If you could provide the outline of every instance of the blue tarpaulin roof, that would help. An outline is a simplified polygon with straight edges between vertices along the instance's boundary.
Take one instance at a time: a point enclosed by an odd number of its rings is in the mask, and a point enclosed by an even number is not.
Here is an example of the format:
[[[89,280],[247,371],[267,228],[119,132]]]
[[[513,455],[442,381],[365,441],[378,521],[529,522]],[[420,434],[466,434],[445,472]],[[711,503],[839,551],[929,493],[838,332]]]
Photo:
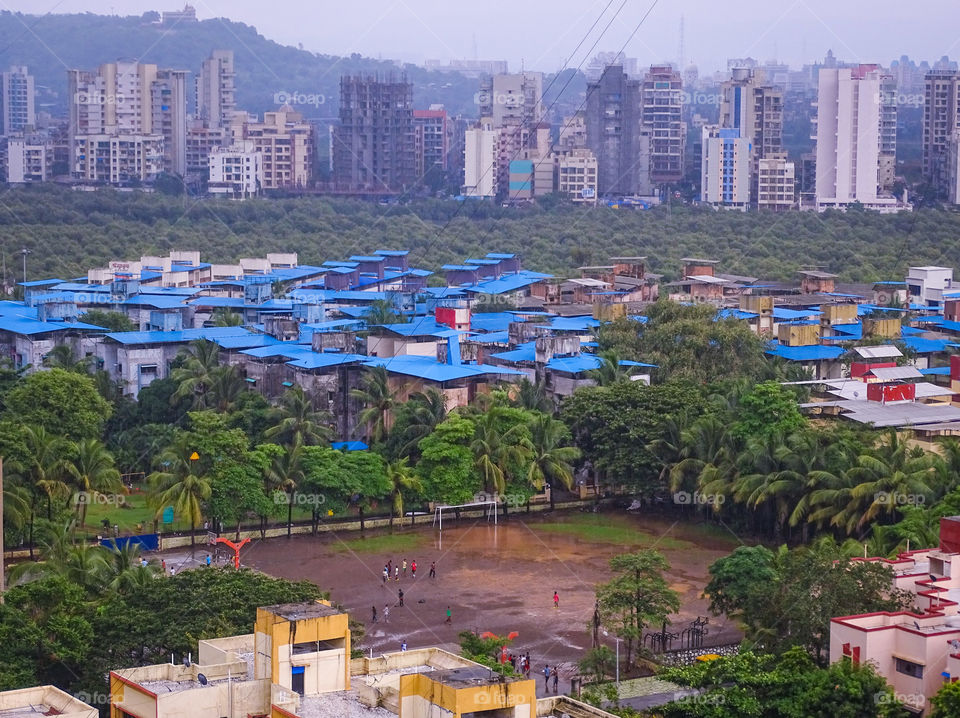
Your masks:
[[[944,366],[942,367],[932,367],[924,368],[919,370],[921,374],[926,375],[933,375],[950,376],[950,366]]]
[[[551,277],[551,275],[524,270],[518,273],[505,275],[498,278],[463,287],[464,290],[472,293],[489,294],[495,295],[517,291]]]
[[[294,367],[306,369],[313,369],[324,368],[346,364],[357,363],[367,360],[368,356],[348,353],[328,352],[316,352],[308,351],[299,355],[294,359],[286,363]]]
[[[932,339],[928,339],[916,336],[905,337],[901,340],[904,344],[915,352],[921,354],[941,352],[946,351],[948,344],[946,340]]]
[[[105,335],[111,339],[125,345],[139,344],[172,343],[187,342],[200,339],[214,341],[218,338],[232,336],[241,336],[251,334],[248,330],[242,327],[212,327],[197,329],[187,329],[179,331],[149,331],[115,332]]]
[[[777,356],[792,361],[804,361],[827,360],[837,359],[842,356],[845,350],[839,347],[817,345],[805,346],[785,346],[773,341],[766,353]]]
[[[822,314],[821,310],[808,309],[800,310],[796,310],[779,307],[774,307],[773,312],[773,318],[781,320],[794,320],[814,316],[818,316]]]
[[[359,451],[366,450],[369,448],[367,444],[361,441],[343,441],[339,442],[331,442],[331,448],[342,451]]]
[[[550,320],[550,325],[553,330],[558,331],[575,331],[584,332],[596,327],[600,326],[601,322],[591,316],[576,316],[572,317],[555,317]]]
[[[388,372],[411,376],[437,382],[443,382],[476,376],[496,374],[518,375],[523,373],[514,370],[489,365],[467,364],[453,365],[441,363],[430,357],[410,356],[399,356],[390,358],[371,358],[365,363],[369,366],[384,366]]]

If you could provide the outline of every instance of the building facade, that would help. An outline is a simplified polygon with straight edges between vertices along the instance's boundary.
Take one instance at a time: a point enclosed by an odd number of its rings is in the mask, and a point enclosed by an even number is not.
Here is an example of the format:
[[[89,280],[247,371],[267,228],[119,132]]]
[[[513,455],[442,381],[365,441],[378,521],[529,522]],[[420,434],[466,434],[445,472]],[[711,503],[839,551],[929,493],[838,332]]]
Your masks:
[[[943,70],[928,73],[925,78],[923,123],[923,169],[925,179],[943,194],[949,193],[950,168],[948,159],[950,138],[960,130],[960,72],[953,70]]]
[[[573,149],[566,153],[558,155],[556,162],[557,182],[557,191],[574,203],[595,204],[598,196],[598,161],[593,152],[587,149]]]
[[[207,127],[228,127],[236,109],[234,55],[232,50],[214,50],[201,66],[201,70],[195,81],[195,98],[196,116]]]
[[[209,170],[208,191],[212,194],[241,199],[258,195],[262,192],[264,178],[262,153],[255,150],[253,141],[247,140],[240,144],[225,148],[218,148],[209,154],[208,160]]]
[[[651,178],[654,183],[670,183],[682,180],[684,169],[684,153],[686,138],[686,128],[683,118],[683,85],[681,73],[667,66],[651,66],[645,74],[641,84],[641,115],[643,124],[651,133],[650,146]]]
[[[254,151],[261,153],[263,164],[263,188],[268,190],[291,189],[307,187],[312,182],[314,161],[314,129],[312,124],[303,121],[302,115],[285,106],[278,111],[265,113],[262,122],[242,119],[230,128],[235,142],[249,140],[253,142]]]
[[[717,208],[746,210],[750,203],[750,188],[751,144],[749,139],[741,136],[737,128],[723,128],[716,126],[705,126],[702,130],[702,150],[701,173],[702,199],[704,203]]]
[[[28,73],[27,66],[12,66],[10,70],[0,74],[0,135],[7,135],[22,132],[36,124],[34,77]]]
[[[159,135],[162,139],[162,170],[182,176],[186,170],[186,71],[158,69],[156,65],[127,61],[103,64],[96,71],[69,70],[68,75],[70,110],[71,146],[74,151],[83,144],[83,138],[102,136],[150,136]],[[71,157],[72,165],[77,166],[77,154]],[[85,179],[80,173],[75,173],[75,179]]]
[[[794,163],[787,160],[785,154],[778,156],[770,156],[757,160],[757,171],[756,194],[755,203],[758,209],[778,212],[792,209],[796,206],[795,197],[796,180]]]
[[[639,81],[630,79],[620,65],[609,65],[603,72],[598,81],[588,84],[585,117],[585,145],[596,156],[598,171],[598,191],[601,196],[643,196],[652,194],[651,171],[651,142],[655,132],[644,129],[641,111],[641,89]]]
[[[818,211],[830,208],[843,208],[856,202],[867,208],[885,212],[897,211],[900,207],[896,199],[886,192],[882,180],[885,168],[891,166],[892,160],[889,132],[891,122],[895,132],[895,119],[889,119],[896,107],[884,101],[884,94],[890,83],[878,65],[860,65],[853,68],[824,68],[820,70],[817,102],[816,159],[816,204]]]
[[[422,178],[433,168],[445,172],[448,168],[448,156],[451,138],[451,132],[446,111],[440,106],[433,106],[427,110],[414,110],[413,114],[415,135],[416,157],[416,174],[418,178]]]
[[[332,154],[334,183],[337,190],[351,192],[389,194],[403,192],[413,187],[417,181],[414,118],[412,103],[412,85],[404,76],[398,79],[367,76],[343,76],[340,85],[339,125],[334,129]]]
[[[23,138],[9,138],[6,144],[6,181],[11,184],[24,184],[48,181],[51,177],[54,152],[52,144],[47,141],[40,140],[34,141]]]
[[[464,148],[464,183],[462,191],[465,196],[480,198],[491,198],[497,194],[497,162],[500,130],[492,128],[490,120],[480,126],[466,130]]]
[[[98,134],[77,136],[70,146],[73,159],[71,174],[75,179],[89,183],[123,184],[148,182],[156,178],[164,170],[163,139],[162,135],[116,134]]]

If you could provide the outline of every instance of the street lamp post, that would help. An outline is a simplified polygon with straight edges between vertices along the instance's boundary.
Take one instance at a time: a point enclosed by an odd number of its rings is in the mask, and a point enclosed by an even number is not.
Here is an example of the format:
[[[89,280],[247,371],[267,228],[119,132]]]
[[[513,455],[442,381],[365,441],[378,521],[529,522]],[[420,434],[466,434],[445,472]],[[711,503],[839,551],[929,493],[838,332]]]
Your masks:
[[[619,636],[614,636],[616,644],[616,683],[618,690],[618,696],[619,694],[620,677],[619,662],[619,645],[621,640]],[[604,629],[604,636],[609,636],[609,633]]]

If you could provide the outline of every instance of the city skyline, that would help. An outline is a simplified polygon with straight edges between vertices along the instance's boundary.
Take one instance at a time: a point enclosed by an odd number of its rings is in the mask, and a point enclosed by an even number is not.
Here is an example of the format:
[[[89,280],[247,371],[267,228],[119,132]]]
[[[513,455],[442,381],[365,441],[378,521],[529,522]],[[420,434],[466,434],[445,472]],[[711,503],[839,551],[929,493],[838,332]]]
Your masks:
[[[865,0],[852,0],[841,5],[824,0],[798,0],[787,7],[747,0],[722,13],[705,0],[669,4],[653,0],[619,3],[532,3],[518,6],[499,0],[488,2],[487,11],[464,22],[462,12],[437,0],[376,0],[364,14],[339,15],[329,23],[302,23],[317,10],[298,1],[269,6],[242,0],[228,4],[214,1],[195,3],[198,19],[222,17],[252,25],[268,39],[324,54],[341,55],[358,54],[421,64],[427,60],[506,59],[512,72],[523,69],[547,71],[587,64],[596,52],[617,50],[625,45],[625,54],[647,64],[671,61],[697,64],[703,73],[725,68],[727,58],[751,56],[761,61],[775,60],[795,66],[820,60],[829,49],[846,61],[887,63],[903,55],[930,62],[960,49],[960,36],[950,18],[960,19],[960,10],[948,0],[929,0],[923,14],[906,5],[880,9]],[[89,12],[117,15],[116,5],[106,0],[66,0],[48,9],[27,0],[14,0],[5,6],[11,11],[29,13]],[[165,7],[150,0],[134,0],[121,6],[121,14],[179,10],[179,0]],[[646,13],[650,13],[631,40],[631,35]],[[945,21],[932,24],[925,20],[933,15]],[[685,28],[681,59],[681,17]]]

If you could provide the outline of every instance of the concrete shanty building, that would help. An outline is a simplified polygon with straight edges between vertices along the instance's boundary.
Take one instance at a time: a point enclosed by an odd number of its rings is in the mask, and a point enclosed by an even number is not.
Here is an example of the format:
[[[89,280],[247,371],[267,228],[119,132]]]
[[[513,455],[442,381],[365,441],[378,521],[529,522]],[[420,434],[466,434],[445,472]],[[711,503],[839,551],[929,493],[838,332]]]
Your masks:
[[[16,369],[28,368],[29,373],[42,367],[44,358],[58,345],[69,345],[77,358],[93,356],[105,328],[78,321],[79,311],[76,304],[68,297],[53,295],[31,307],[21,302],[7,301],[0,302],[0,355],[8,358]]]
[[[0,718],[27,718],[41,716],[58,716],[62,718],[99,718],[99,711],[56,687],[48,685],[0,692]]]
[[[884,612],[832,618],[830,626],[830,662],[849,660],[857,664],[870,663],[887,681],[913,714],[928,715],[932,707],[929,700],[945,683],[958,681],[960,673],[960,516],[941,517],[939,546],[900,553],[895,559],[877,558],[862,559],[888,566],[893,571],[892,588],[906,590],[915,596],[916,606],[914,611]]]
[[[907,292],[911,304],[921,305],[938,308],[943,305],[945,291],[952,290],[960,290],[954,283],[953,276],[953,268],[928,265],[922,266],[910,267],[906,276]]]
[[[432,718],[437,715],[449,715],[453,718],[469,718],[486,713],[493,718],[536,718],[535,680],[515,677],[501,679],[486,667],[471,667],[407,674],[400,677],[400,718]]]

